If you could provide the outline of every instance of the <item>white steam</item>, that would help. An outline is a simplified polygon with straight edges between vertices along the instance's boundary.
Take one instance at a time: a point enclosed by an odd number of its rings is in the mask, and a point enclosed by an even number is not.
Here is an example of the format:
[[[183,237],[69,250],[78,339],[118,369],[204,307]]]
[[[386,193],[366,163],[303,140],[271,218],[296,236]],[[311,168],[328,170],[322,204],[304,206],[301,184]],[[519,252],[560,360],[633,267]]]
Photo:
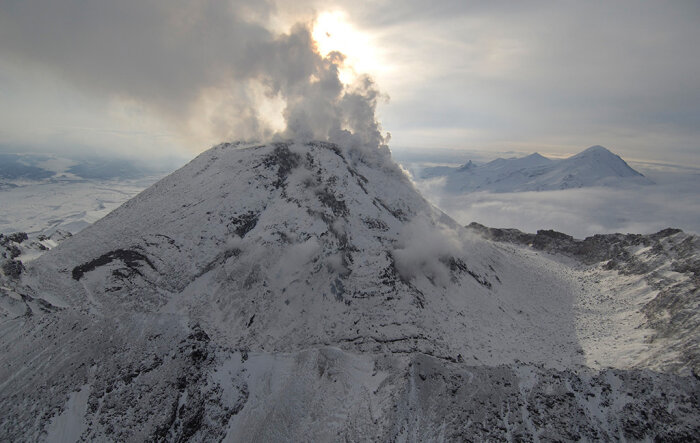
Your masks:
[[[397,270],[403,279],[410,280],[420,274],[425,275],[444,287],[450,280],[450,273],[445,263],[448,258],[462,255],[464,244],[456,230],[440,223],[433,223],[429,219],[418,216],[405,225],[399,234],[397,247],[392,253]]]

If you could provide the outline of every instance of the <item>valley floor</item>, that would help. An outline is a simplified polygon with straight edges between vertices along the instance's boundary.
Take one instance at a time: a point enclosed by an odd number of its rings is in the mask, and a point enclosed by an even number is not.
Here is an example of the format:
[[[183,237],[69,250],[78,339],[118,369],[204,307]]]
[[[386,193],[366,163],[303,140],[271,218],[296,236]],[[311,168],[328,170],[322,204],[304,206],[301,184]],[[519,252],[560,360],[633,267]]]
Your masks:
[[[117,207],[155,182],[161,176],[155,176],[138,179],[110,180],[73,180],[18,183],[16,187],[0,186],[0,233],[24,232],[36,234],[50,234],[57,229],[75,233],[105,216]]]
[[[601,264],[585,265],[573,259],[517,246],[504,246],[513,254],[520,257],[545,273],[555,274],[561,281],[567,282],[570,289],[571,303],[557,303],[553,300],[549,315],[543,317],[544,322],[547,318],[552,323],[546,327],[548,336],[557,335],[557,331],[564,331],[573,327],[576,340],[572,347],[581,353],[581,364],[594,369],[610,368],[629,369],[638,366],[663,345],[659,342],[650,342],[655,331],[645,326],[646,318],[641,310],[644,305],[653,299],[657,292],[652,288],[639,276],[630,276],[620,275],[617,271],[605,270]]]

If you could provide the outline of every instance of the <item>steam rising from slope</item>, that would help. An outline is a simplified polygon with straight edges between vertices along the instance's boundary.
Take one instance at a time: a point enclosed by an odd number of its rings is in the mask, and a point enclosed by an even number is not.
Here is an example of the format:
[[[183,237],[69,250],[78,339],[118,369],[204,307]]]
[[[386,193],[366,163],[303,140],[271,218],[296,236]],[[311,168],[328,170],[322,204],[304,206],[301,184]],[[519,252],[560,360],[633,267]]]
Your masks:
[[[268,27],[276,11],[273,3],[255,0],[177,0],[63,1],[40,0],[31,2],[3,2],[0,20],[0,56],[41,67],[84,90],[111,98],[136,101],[158,115],[167,119],[200,144],[204,138],[210,143],[224,139],[268,139],[274,136],[301,139],[323,139],[358,146],[380,147],[387,142],[375,117],[376,101],[381,97],[370,76],[361,76],[351,85],[343,84],[338,76],[345,57],[337,51],[324,56],[319,53],[311,34],[312,22],[296,23],[287,33],[276,33]],[[275,109],[283,118],[285,128],[275,127],[273,113],[268,109]]]

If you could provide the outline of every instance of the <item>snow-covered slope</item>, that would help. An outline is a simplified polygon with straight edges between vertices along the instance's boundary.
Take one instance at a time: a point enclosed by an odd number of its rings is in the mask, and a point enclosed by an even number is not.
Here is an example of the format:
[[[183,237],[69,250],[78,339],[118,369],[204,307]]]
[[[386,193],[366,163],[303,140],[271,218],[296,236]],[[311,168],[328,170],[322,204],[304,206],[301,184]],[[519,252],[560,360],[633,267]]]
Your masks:
[[[454,193],[459,193],[483,190],[495,192],[510,192],[556,190],[596,186],[615,186],[627,184],[648,184],[652,182],[630,167],[625,161],[602,146],[593,146],[578,154],[562,160],[551,160],[537,153],[521,158],[498,159],[482,165],[477,165],[471,162],[459,167],[437,167],[427,168],[421,171],[420,178],[425,179],[446,176],[445,190]]]
[[[0,438],[9,439],[163,440],[290,441],[412,441],[474,439],[687,438],[698,433],[697,379],[680,374],[648,372],[648,363],[621,362],[616,369],[587,369],[575,309],[580,282],[542,257],[527,257],[471,233],[428,204],[396,165],[382,152],[343,149],[331,143],[285,143],[262,145],[223,144],[209,150],[102,219],[29,264],[20,276],[0,276]]]
[[[700,297],[700,238],[677,229],[668,228],[653,234],[615,234],[597,235],[578,240],[565,234],[550,230],[541,230],[532,235],[515,229],[488,228],[473,222],[468,228],[487,238],[500,242],[525,246],[525,254],[542,251],[552,255],[555,267],[563,256],[575,259],[578,264],[569,267],[584,285],[577,304],[581,312],[576,316],[580,323],[591,322],[596,326],[581,324],[580,340],[585,351],[588,365],[617,366],[624,360],[628,366],[645,366],[661,371],[678,371],[700,374],[700,313],[697,308]],[[617,352],[606,352],[614,347]]]
[[[93,312],[158,311],[181,314],[210,326],[208,332],[232,346],[250,346],[287,351],[316,345],[346,343],[360,350],[386,341],[386,347],[415,347],[455,358],[459,355],[499,363],[501,351],[527,360],[534,352],[515,344],[538,331],[531,331],[527,321],[518,326],[501,315],[505,309],[515,310],[514,291],[501,289],[499,266],[509,266],[502,279],[518,280],[526,272],[489,244],[469,235],[446,216],[431,207],[411,186],[404,174],[390,162],[376,166],[350,162],[339,148],[329,144],[298,145],[283,144],[242,149],[224,144],[200,156],[187,167],[162,180],[28,268],[25,279],[40,299],[60,307],[77,306]],[[506,334],[514,350],[488,349],[486,342],[495,334]],[[575,357],[542,348],[541,361],[568,363]],[[474,322],[485,316],[490,322],[475,329]]]

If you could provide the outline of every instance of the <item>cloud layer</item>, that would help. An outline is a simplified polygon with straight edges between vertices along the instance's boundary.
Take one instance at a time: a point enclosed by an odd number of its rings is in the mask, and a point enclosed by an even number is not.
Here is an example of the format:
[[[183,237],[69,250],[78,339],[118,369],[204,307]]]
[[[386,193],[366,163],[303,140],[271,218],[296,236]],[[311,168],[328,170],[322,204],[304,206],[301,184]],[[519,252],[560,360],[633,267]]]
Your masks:
[[[695,169],[682,170],[676,167],[670,170],[644,169],[634,165],[655,181],[655,185],[622,188],[586,188],[555,191],[504,193],[476,192],[456,196],[444,194],[438,181],[419,182],[418,187],[428,199],[462,224],[466,225],[474,221],[492,227],[515,228],[528,232],[535,232],[540,229],[553,229],[579,238],[602,233],[653,233],[667,227],[680,228],[688,232],[700,234],[700,195],[696,192],[700,185],[700,171]]]

